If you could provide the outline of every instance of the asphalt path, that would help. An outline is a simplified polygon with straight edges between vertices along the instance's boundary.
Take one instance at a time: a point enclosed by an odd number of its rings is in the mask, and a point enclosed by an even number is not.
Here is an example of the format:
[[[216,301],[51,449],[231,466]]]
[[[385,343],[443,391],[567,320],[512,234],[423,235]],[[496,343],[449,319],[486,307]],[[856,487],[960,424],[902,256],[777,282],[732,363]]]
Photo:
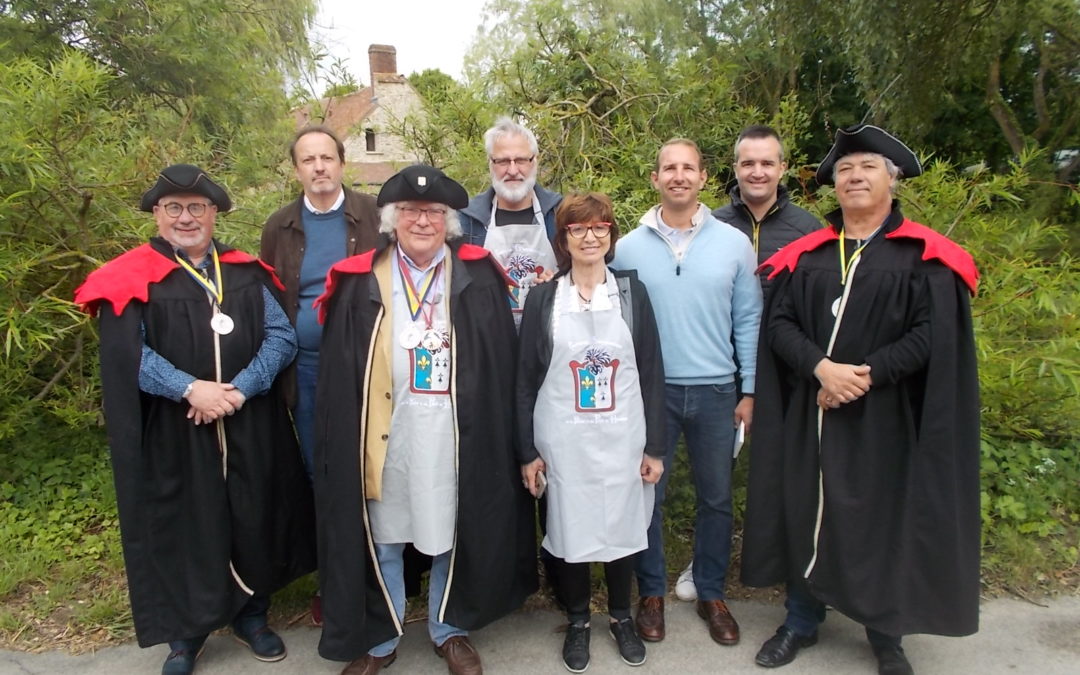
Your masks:
[[[904,638],[904,648],[917,674],[994,674],[1080,675],[1080,596],[1045,600],[1044,606],[1020,600],[998,599],[982,603],[980,630],[975,636],[956,638],[917,635]],[[659,643],[648,643],[647,663],[634,670],[621,661],[604,625],[606,616],[593,615],[592,660],[587,672],[593,675],[644,675],[648,673],[754,673],[761,675],[771,672],[753,664],[756,651],[782,621],[783,609],[779,606],[747,601],[729,603],[742,628],[742,641],[730,648],[712,642],[692,603],[682,603],[669,596],[667,603],[667,638]],[[483,659],[486,674],[565,674],[561,659],[564,618],[553,611],[518,612],[471,635]],[[317,655],[318,628],[297,625],[282,632],[289,652],[285,660],[270,664],[260,663],[226,631],[211,636],[194,672],[203,675],[328,675],[339,673],[344,664],[323,659]],[[75,656],[59,652],[35,654],[0,651],[0,674],[99,675],[159,672],[168,649],[164,646],[142,649],[132,643]],[[802,650],[794,662],[775,672],[779,674],[874,675],[877,666],[861,627],[834,611],[820,629],[818,645]],[[446,664],[433,653],[423,622],[408,625],[395,663],[387,670],[388,675],[446,673]]]

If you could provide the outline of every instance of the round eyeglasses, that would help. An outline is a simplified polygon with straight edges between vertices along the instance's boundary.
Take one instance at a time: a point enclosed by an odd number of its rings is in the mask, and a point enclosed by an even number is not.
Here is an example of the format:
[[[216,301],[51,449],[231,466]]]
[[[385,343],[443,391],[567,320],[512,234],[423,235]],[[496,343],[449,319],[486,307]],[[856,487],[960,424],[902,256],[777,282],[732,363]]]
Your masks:
[[[168,216],[174,218],[180,217],[185,209],[194,218],[198,218],[205,214],[207,208],[212,205],[202,202],[193,202],[186,205],[176,202],[171,202],[166,204],[160,205]]]

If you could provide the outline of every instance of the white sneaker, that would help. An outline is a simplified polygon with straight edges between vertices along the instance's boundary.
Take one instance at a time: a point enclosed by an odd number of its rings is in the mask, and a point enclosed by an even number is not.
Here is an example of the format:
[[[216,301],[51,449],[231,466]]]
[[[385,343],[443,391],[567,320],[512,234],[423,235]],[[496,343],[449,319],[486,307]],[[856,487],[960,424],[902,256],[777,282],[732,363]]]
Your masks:
[[[685,569],[680,573],[675,586],[675,591],[676,597],[680,600],[689,602],[697,600],[698,596],[696,586],[694,582],[692,568],[693,562],[692,558]]]

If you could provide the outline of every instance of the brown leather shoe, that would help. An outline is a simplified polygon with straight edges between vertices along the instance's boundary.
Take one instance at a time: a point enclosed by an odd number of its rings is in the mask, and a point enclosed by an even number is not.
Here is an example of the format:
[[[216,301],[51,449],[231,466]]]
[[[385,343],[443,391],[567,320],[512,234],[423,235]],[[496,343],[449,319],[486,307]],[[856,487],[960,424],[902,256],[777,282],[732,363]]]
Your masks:
[[[480,656],[466,636],[455,636],[446,640],[441,646],[434,644],[434,649],[437,655],[446,660],[449,672],[453,675],[482,675],[483,671]]]
[[[697,604],[697,614],[707,622],[711,638],[719,644],[728,646],[737,644],[740,638],[739,627],[735,619],[723,600],[703,601],[699,600]]]
[[[644,596],[640,599],[635,623],[640,637],[645,641],[656,642],[663,640],[665,636],[664,605],[664,598],[660,596]]]
[[[366,654],[362,657],[351,662],[343,669],[341,675],[373,675],[382,669],[390,666],[396,658],[396,650],[384,657],[378,657]]]

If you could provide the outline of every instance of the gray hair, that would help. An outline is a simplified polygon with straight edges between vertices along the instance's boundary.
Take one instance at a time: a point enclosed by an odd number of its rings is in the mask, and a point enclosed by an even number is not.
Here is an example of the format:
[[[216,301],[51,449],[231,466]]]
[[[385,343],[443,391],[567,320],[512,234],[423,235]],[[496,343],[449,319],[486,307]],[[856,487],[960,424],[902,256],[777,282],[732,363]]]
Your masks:
[[[395,229],[399,219],[398,211],[396,207],[397,203],[390,203],[380,208],[380,221],[379,232],[389,234],[391,241],[396,241]],[[457,210],[445,205],[447,209],[445,220],[446,239],[451,240],[461,237],[463,232]]]
[[[882,159],[886,170],[890,178],[894,179],[891,188],[891,193],[895,194],[898,188],[900,179],[903,177],[902,170],[889,158],[879,153],[866,152],[856,154],[865,154]],[[838,161],[833,164],[832,173],[833,183],[835,184],[836,180]]]
[[[526,127],[514,121],[508,117],[497,118],[495,125],[488,129],[484,135],[484,142],[487,155],[491,158],[495,143],[507,136],[521,136],[527,140],[530,148],[530,152],[534,155],[538,154],[538,144],[534,133]]]

